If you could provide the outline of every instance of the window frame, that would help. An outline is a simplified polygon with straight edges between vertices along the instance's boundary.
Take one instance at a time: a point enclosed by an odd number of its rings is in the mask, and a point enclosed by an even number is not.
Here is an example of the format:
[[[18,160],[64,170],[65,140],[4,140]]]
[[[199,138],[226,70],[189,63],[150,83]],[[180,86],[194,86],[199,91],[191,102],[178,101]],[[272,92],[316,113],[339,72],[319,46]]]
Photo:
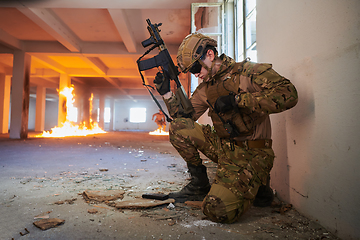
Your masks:
[[[217,39],[220,39],[220,44],[218,40],[218,45],[217,49],[220,55],[224,50],[228,49],[224,46],[226,42],[225,28],[224,24],[225,22],[224,3],[222,2],[215,2],[213,3],[191,3],[191,33],[194,33],[196,29],[195,22],[195,13],[196,8],[203,7],[219,7],[220,9],[219,13],[220,13],[219,19],[222,21],[219,23],[220,27],[220,32],[218,33],[213,32],[207,33],[201,33],[203,34],[210,37],[217,37]],[[196,88],[199,84],[198,79],[192,74],[190,75],[191,79],[190,90],[191,94],[194,92]]]
[[[234,0],[235,8],[234,6],[235,16],[235,26],[236,24],[235,30],[236,32],[235,37],[236,47],[235,49],[236,61],[241,61],[251,56],[250,51],[256,51],[256,57],[250,60],[257,63],[257,51],[252,49],[256,48],[257,44],[256,40],[251,44],[247,48],[247,37],[252,37],[247,35],[250,34],[247,30],[247,24],[254,15],[255,13],[255,27],[256,25],[257,9],[256,0],[254,6],[247,14],[246,4],[247,0]],[[256,34],[256,27],[255,29],[255,36]]]

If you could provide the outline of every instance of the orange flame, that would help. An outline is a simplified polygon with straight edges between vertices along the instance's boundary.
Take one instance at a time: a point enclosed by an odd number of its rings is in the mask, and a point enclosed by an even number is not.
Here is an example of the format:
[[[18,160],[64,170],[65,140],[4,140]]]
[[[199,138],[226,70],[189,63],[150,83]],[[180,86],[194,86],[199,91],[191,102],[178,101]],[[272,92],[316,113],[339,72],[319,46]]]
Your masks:
[[[66,97],[66,120],[58,126],[51,129],[51,131],[43,131],[43,133],[34,137],[56,137],[79,136],[84,136],[92,134],[107,133],[99,127],[97,122],[93,122],[91,118],[92,104],[93,94],[91,94],[91,98],[89,99],[90,103],[90,116],[89,123],[90,127],[88,129],[85,125],[85,122],[81,123],[80,126],[74,123],[77,113],[76,108],[72,105],[75,101],[73,92],[74,88],[70,86],[70,88],[66,87],[59,93]]]
[[[163,130],[161,129],[163,128],[159,128],[154,131],[148,133],[151,135],[169,135],[169,132],[167,132]]]

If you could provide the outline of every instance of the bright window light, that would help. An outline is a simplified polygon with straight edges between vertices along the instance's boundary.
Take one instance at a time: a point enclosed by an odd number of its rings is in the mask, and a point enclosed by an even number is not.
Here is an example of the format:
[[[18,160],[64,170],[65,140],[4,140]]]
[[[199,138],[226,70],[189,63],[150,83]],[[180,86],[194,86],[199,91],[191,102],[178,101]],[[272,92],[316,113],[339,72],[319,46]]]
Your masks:
[[[100,108],[97,108],[97,121],[99,124],[100,120]]]
[[[130,108],[130,122],[135,123],[147,122],[146,121],[146,108]]]
[[[104,121],[105,123],[109,123],[110,121],[110,116],[111,116],[110,112],[110,108],[108,107],[106,107],[105,110]]]
[[[68,114],[68,120],[72,122],[77,122],[78,113],[78,109],[74,107],[73,108],[69,108],[68,111],[70,111],[66,114]]]

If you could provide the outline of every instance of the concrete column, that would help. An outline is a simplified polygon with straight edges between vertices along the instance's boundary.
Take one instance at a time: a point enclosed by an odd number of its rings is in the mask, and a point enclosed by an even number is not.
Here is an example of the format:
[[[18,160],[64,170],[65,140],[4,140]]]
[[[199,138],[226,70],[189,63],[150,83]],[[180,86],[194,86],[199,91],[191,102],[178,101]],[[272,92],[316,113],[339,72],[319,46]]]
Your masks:
[[[0,134],[3,134],[8,133],[9,118],[10,96],[11,80],[11,76],[0,73]]]
[[[36,107],[35,126],[35,131],[44,131],[45,115],[46,96],[46,88],[41,86],[37,86],[36,97]]]
[[[110,116],[109,131],[114,131],[114,124],[115,116],[114,118],[115,114],[114,115],[115,111],[115,102],[113,98],[111,99],[110,100]]]
[[[104,94],[100,94],[99,103],[99,109],[100,107],[99,116],[99,127],[103,129],[104,129],[104,116],[105,110],[104,112],[105,108],[105,98]]]
[[[91,92],[89,88],[84,88],[82,94],[83,94],[82,98],[81,113],[82,119],[81,117],[81,122],[85,122],[85,126],[88,128],[90,128],[90,104]]]
[[[59,87],[59,99],[58,118],[58,126],[62,125],[60,124],[66,121],[66,97],[61,94],[60,93],[64,88],[69,87],[70,87],[71,83],[71,79],[68,75],[64,74],[61,74],[60,76]]]
[[[19,50],[14,50],[13,69],[12,87],[11,102],[11,113],[10,134],[10,138],[17,139],[26,139],[28,136],[28,124],[29,102],[29,94],[30,72],[31,56],[23,51]]]

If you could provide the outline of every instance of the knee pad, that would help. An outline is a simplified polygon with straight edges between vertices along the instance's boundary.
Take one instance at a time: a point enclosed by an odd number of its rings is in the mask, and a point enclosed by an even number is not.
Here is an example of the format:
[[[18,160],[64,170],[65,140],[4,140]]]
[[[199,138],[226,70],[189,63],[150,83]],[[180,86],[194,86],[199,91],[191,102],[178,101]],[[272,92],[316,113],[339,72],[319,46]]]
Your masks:
[[[237,220],[243,212],[244,201],[242,201],[236,196],[228,189],[218,184],[213,184],[208,194],[203,201],[202,206],[203,213],[210,218],[213,222],[227,223],[231,223]]]

